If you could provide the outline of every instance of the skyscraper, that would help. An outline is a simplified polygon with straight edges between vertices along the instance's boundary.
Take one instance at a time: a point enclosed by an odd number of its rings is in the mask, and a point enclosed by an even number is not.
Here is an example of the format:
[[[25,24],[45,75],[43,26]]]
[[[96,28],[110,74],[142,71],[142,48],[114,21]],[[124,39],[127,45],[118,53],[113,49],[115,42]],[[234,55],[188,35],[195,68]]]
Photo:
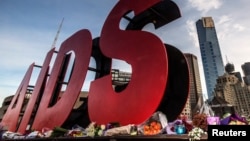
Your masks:
[[[242,70],[244,74],[244,77],[243,77],[245,84],[249,86],[250,84],[250,62],[247,62],[242,65],[241,66]]]
[[[218,77],[224,74],[224,66],[222,57],[219,44],[215,27],[212,17],[202,17],[202,19],[199,19],[196,23],[196,25],[198,36],[202,61],[207,90],[207,93],[208,99],[211,99],[213,95],[214,87],[215,89],[216,80]]]
[[[197,105],[197,104],[201,104],[197,106],[199,107],[203,104],[203,98],[201,82],[199,69],[198,65],[198,61],[196,56],[192,54],[188,53],[186,53],[184,54],[187,60],[189,68],[190,82],[190,95],[189,95],[192,113],[193,111]],[[202,103],[198,103],[199,98],[201,98],[202,99],[201,101]]]

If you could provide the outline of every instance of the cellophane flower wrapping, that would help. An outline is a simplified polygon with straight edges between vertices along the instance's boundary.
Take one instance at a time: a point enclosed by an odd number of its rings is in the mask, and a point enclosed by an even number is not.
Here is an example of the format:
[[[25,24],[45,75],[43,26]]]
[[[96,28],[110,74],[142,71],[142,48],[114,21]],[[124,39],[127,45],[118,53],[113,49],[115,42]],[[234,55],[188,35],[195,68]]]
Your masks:
[[[175,120],[173,122],[169,122],[167,127],[166,129],[166,133],[169,134],[185,134],[192,130],[193,128],[192,121],[188,120],[186,116],[182,115],[180,116]],[[183,129],[184,127],[183,133],[177,133],[176,131],[176,127],[180,127],[180,125]]]
[[[168,121],[166,115],[159,111],[157,112],[154,113],[154,114],[141,124],[140,124],[137,126],[138,134],[145,135],[154,135],[159,134],[165,132],[165,128],[167,127],[168,123]]]
[[[131,135],[131,134],[133,131],[135,125],[133,124],[128,124],[128,125],[117,127],[113,127],[115,128],[108,129],[104,132],[104,136],[110,136],[125,135]]]
[[[78,125],[74,125],[71,130],[68,131],[67,136],[74,137],[82,137],[86,136],[86,133],[84,128]]]
[[[230,116],[223,118],[225,119],[221,119],[220,124],[223,125],[248,125],[248,123],[245,117],[242,117],[237,114],[233,114],[229,115]]]
[[[7,131],[3,133],[1,139],[23,139],[26,137],[21,134],[9,131]]]
[[[220,125],[220,117],[214,116],[208,116],[207,119],[207,124],[210,125]]]

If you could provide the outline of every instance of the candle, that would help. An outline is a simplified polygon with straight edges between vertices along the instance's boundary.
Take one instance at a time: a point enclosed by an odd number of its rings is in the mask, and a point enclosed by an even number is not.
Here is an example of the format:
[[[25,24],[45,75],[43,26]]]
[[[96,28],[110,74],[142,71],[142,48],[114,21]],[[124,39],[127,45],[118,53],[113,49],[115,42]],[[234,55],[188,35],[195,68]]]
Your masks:
[[[175,128],[175,132],[178,134],[184,134],[186,130],[184,125],[176,125]]]

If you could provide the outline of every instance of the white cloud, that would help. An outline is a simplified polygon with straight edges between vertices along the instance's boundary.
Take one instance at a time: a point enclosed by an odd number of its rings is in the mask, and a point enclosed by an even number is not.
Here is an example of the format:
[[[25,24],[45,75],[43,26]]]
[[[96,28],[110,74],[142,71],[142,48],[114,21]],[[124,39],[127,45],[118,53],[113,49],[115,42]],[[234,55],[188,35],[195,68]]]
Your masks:
[[[242,31],[246,28],[245,27],[239,24],[234,24],[233,27],[238,31]]]
[[[186,23],[187,31],[189,35],[189,37],[192,42],[196,48],[199,48],[199,45],[197,33],[195,25],[195,21],[189,20],[187,20]]]
[[[218,23],[215,19],[214,22],[216,28],[217,34],[219,41],[222,41],[229,36],[231,35],[229,34],[233,32],[231,31],[232,27],[232,21],[231,17],[227,15],[224,15],[218,18],[219,19]]]
[[[204,14],[213,9],[217,9],[222,5],[222,1],[218,0],[189,0],[189,3],[191,3],[191,5],[199,11],[202,11]]]
[[[220,17],[219,16],[219,21],[215,24],[221,25],[219,24],[224,24],[228,22],[231,22],[232,20],[230,16],[228,15],[224,15]]]
[[[232,19],[235,19],[228,15],[224,15],[218,18],[219,20],[218,22],[214,21],[216,27],[219,40],[222,42],[225,40],[226,40],[229,38],[233,38],[232,36],[238,37],[234,39],[237,41],[239,36],[234,36],[241,33],[238,32],[242,32],[246,29],[246,27],[239,23],[235,23],[239,21],[235,20]],[[228,40],[228,41],[233,42],[229,40]]]

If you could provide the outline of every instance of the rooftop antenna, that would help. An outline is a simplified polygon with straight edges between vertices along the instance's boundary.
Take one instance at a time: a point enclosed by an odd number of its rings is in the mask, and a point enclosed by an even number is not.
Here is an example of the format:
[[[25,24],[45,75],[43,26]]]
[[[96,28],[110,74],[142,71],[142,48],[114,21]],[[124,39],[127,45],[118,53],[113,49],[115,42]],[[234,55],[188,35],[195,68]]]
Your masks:
[[[54,48],[56,44],[60,31],[61,30],[64,19],[65,18],[63,18],[60,25],[56,35],[54,39],[54,41],[51,47],[52,48]]]

